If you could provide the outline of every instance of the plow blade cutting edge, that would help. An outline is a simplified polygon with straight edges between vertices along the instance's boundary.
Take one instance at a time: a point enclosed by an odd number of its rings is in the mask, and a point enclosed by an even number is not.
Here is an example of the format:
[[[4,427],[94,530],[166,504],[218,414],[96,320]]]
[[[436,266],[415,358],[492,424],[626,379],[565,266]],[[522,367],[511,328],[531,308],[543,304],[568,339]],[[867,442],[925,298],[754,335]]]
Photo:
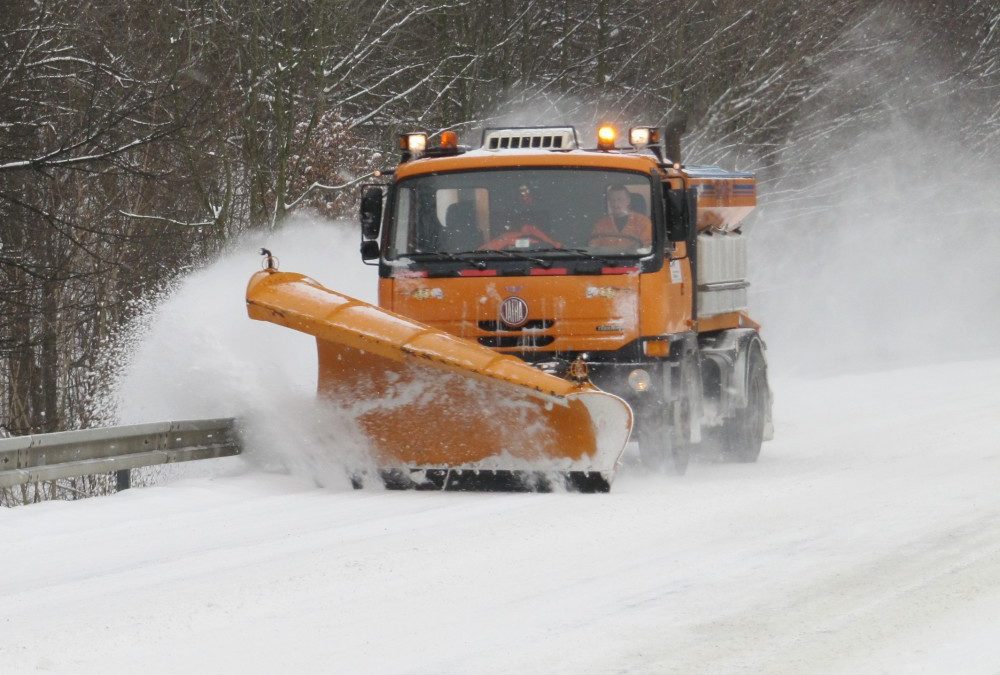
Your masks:
[[[478,490],[548,490],[561,482],[571,489],[590,492],[609,490],[632,427],[632,410],[623,400],[587,384],[574,383],[542,372],[520,360],[328,289],[304,275],[265,269],[251,277],[247,290],[248,315],[254,319],[272,322],[316,337],[319,360],[318,393],[352,414],[366,437],[384,483],[391,488]]]

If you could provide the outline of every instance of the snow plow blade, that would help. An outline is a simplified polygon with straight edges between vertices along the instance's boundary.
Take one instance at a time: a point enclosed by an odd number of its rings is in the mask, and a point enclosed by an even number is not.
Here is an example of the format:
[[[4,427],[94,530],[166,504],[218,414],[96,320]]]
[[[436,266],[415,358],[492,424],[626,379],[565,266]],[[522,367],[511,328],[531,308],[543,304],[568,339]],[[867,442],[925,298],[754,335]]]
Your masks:
[[[319,360],[318,393],[350,413],[365,435],[382,482],[390,488],[471,490],[546,491],[558,487],[587,492],[607,492],[619,465],[632,427],[632,411],[626,402],[589,384],[578,384],[542,372],[520,360],[333,291],[302,275],[268,269],[255,274],[249,282],[246,298],[249,316],[316,336]]]

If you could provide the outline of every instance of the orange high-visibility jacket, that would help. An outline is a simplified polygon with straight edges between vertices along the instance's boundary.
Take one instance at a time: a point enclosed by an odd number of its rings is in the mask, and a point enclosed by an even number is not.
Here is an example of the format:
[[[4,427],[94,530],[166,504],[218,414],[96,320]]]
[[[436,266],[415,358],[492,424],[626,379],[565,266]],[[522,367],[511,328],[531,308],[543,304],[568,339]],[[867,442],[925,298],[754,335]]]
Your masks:
[[[608,215],[604,217],[596,223],[591,234],[591,239],[622,236],[633,237],[640,240],[647,246],[651,245],[652,237],[652,227],[650,219],[645,215],[630,211],[627,221],[622,229],[618,229],[612,216]]]

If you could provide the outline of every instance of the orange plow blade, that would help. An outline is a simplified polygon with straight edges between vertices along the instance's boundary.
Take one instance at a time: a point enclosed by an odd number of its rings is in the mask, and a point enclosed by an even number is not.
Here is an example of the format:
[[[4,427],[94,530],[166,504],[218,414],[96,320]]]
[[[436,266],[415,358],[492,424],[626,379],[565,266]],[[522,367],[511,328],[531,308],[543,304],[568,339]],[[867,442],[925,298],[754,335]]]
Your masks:
[[[319,359],[318,393],[350,412],[370,443],[373,458],[387,487],[397,488],[477,490],[548,490],[560,484],[581,491],[608,491],[632,428],[632,410],[623,400],[587,384],[577,384],[540,371],[522,361],[328,289],[306,276],[266,269],[251,277],[246,296],[249,316],[316,336]]]

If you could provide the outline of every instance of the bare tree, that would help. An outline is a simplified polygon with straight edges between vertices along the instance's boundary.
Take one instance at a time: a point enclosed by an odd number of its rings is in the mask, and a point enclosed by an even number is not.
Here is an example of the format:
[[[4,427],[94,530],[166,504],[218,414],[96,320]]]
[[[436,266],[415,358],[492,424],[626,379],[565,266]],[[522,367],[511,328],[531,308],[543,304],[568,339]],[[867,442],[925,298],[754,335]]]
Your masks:
[[[400,0],[363,3],[261,0],[191,3],[183,1],[11,0],[0,17],[0,424],[17,434],[85,426],[108,421],[97,401],[116,364],[109,350],[139,300],[215,254],[228,239],[252,227],[277,227],[294,210],[309,209],[334,218],[354,209],[356,182],[387,163],[384,154],[401,130],[466,131],[503,120],[529,123],[665,122],[686,116],[685,159],[757,171],[763,186],[763,213],[793,232],[797,221],[826,209],[848,186],[824,149],[856,139],[863,130],[900,120],[931,134],[946,110],[952,142],[970,150],[978,166],[993,166],[1000,142],[1000,10],[992,0],[834,0],[823,4],[783,0],[693,0],[689,2],[530,0]],[[101,486],[85,482],[61,487],[39,486],[17,496],[18,500],[87,493]]]

